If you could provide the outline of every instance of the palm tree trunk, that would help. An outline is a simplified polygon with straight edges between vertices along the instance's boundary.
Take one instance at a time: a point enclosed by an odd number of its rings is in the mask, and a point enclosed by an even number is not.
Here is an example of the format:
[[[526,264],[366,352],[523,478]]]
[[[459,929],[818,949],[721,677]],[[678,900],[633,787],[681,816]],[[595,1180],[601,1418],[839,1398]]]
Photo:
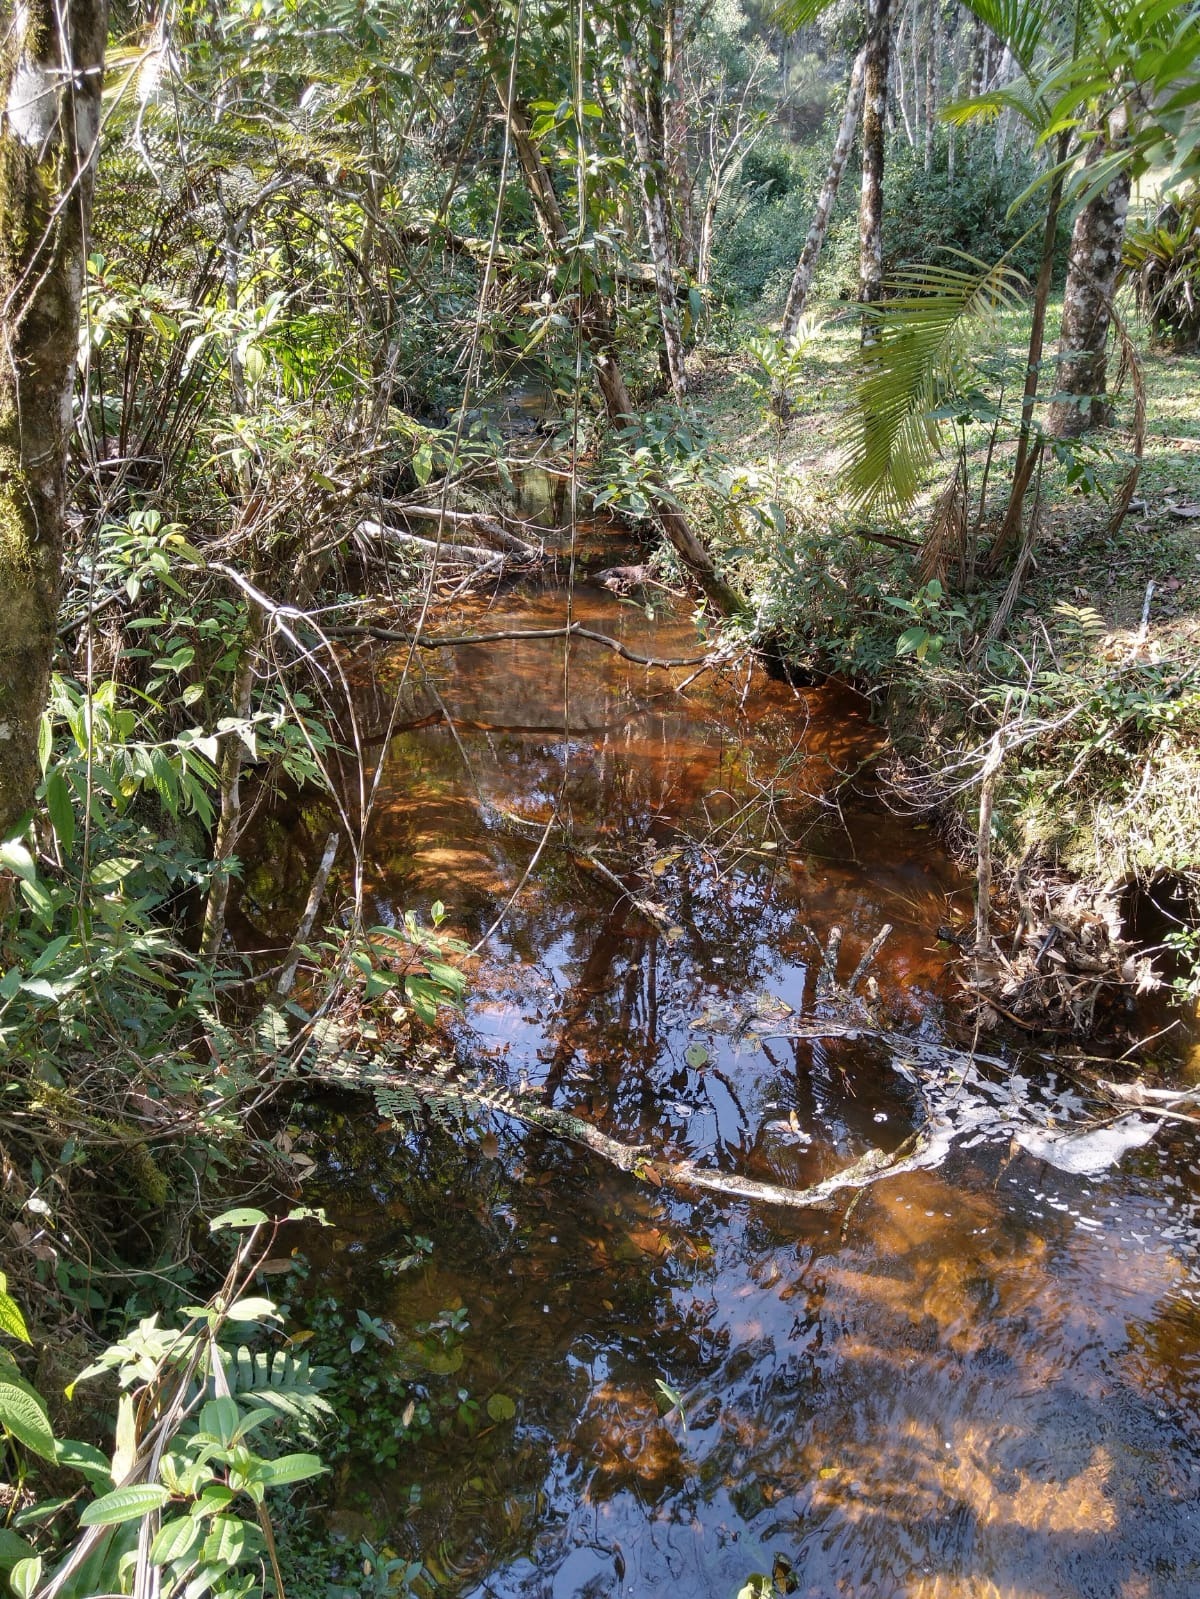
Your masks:
[[[1106,346],[1117,273],[1120,265],[1131,186],[1131,173],[1125,167],[1077,214],[1069,254],[1055,390],[1064,397],[1051,404],[1046,430],[1056,437],[1075,437],[1106,421]],[[1110,141],[1098,138],[1089,149],[1089,166],[1112,149]],[[1123,126],[1113,141],[1124,136]]]
[[[65,470],[93,180],[107,24],[106,0],[27,0],[21,5],[0,4],[0,333],[0,838],[7,837],[30,807],[39,774],[37,739],[55,646],[66,509]]]
[[[846,105],[825,178],[789,290],[782,321],[781,338],[786,342],[794,337],[805,307],[818,259],[834,207],[844,169],[849,156],[862,107],[866,50],[865,45],[855,58],[851,74]]]
[[[862,181],[859,221],[860,249],[859,302],[868,306],[882,298],[882,234],[884,157],[891,18],[891,0],[867,0],[867,36],[865,41]],[[863,343],[873,342],[873,326],[870,317],[863,317]]]

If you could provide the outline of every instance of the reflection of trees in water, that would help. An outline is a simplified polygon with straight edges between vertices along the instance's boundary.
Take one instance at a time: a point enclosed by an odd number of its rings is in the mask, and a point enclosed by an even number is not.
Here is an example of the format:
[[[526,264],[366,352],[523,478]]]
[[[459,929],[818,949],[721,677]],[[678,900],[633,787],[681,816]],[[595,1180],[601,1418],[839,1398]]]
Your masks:
[[[1129,1385],[1122,1294],[1100,1290],[1091,1345],[1081,1351],[1071,1282],[1058,1283],[1073,1224],[1057,1214],[1021,1222],[996,1198],[986,1173],[975,1190],[917,1174],[868,1193],[855,1208],[797,1217],[667,1200],[534,1135],[502,1130],[499,1160],[434,1132],[383,1139],[346,1128],[325,1199],[334,1218],[355,1227],[358,1247],[317,1265],[323,1288],[399,1321],[462,1300],[472,1323],[458,1382],[479,1399],[500,1391],[517,1400],[516,1423],[416,1446],[403,1471],[365,1483],[375,1513],[394,1539],[414,1477],[426,1490],[408,1533],[455,1580],[446,1591],[512,1595],[548,1592],[560,1567],[582,1591],[643,1596],[669,1590],[725,1599],[750,1572],[786,1558],[804,1593],[967,1599],[998,1590],[1097,1599],[1144,1592],[1154,1599],[1185,1599],[1200,1570],[1200,1541],[1193,1510],[1200,1470],[1196,1448],[1155,1414],[1157,1397]],[[428,1233],[436,1251],[421,1277],[390,1284],[373,1266],[410,1232]],[[688,1430],[657,1415],[657,1378],[683,1394]]]

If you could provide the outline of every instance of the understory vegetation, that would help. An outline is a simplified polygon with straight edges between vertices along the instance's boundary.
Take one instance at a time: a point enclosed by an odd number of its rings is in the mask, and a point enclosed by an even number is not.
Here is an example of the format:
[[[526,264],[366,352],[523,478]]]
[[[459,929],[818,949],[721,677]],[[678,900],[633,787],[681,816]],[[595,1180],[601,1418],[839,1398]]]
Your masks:
[[[1082,1033],[1095,1020],[1023,983],[1015,1002],[997,929],[1037,915],[1073,883],[1081,917],[1154,910],[1119,982],[1173,987],[1184,1015],[1200,996],[1200,210],[1194,149],[1196,7],[1127,3],[1076,29],[1032,2],[930,6],[920,72],[892,66],[877,295],[863,291],[862,140],[853,147],[798,328],[778,331],[869,18],[861,7],[626,4],[603,16],[586,6],[397,0],[184,0],[171,7],[113,3],[82,280],[53,628],[30,629],[49,684],[19,775],[4,774],[0,880],[0,1218],[7,1240],[0,1283],[0,1569],[16,1597],[394,1594],[420,1583],[421,1560],[303,1523],[348,1456],[390,1470],[411,1439],[505,1425],[511,1402],[454,1383],[470,1308],[436,1305],[402,1331],[317,1290],[288,1237],[319,1225],[305,1097],[382,1061],[438,1059],[437,1018],[463,998],[471,953],[445,925],[455,884],[372,925],[364,893],[383,756],[398,715],[364,665],[371,635],[421,649],[451,605],[551,567],[583,582],[573,535],[591,517],[625,528],[640,575],[693,601],[703,648],[850,682],[891,736],[880,769],[891,803],[940,826],[972,869],[997,875],[997,902],[967,942],[982,1019]],[[1122,172],[1134,184],[1100,390],[1058,388],[1074,219]],[[25,125],[6,54],[0,180],[6,361],[33,393],[22,320],[50,269],[9,180]],[[0,617],[35,583],[24,523],[33,444],[17,437],[21,392],[0,388]],[[328,841],[323,857],[247,883],[243,860],[256,827],[287,849],[279,796]],[[1082,413],[1097,400],[1096,426],[1051,430],[1051,403]],[[1151,108],[1138,127],[1105,134],[1123,96]],[[415,1232],[386,1268],[401,1278],[432,1246]],[[266,902],[278,936],[263,948],[242,894]],[[70,34],[78,7],[26,7]],[[548,474],[549,505],[523,500],[534,467]],[[386,1390],[386,1426],[353,1408]]]

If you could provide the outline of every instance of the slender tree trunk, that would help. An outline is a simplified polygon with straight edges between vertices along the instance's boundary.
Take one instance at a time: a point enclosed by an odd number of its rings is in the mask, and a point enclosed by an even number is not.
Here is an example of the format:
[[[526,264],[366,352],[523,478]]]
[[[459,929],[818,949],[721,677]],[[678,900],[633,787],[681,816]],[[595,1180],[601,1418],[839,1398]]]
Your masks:
[[[1010,109],[1004,108],[997,117],[994,150],[994,164],[998,170],[1002,166],[1007,147],[1013,115]],[[989,85],[1000,89],[1016,75],[1017,68],[1011,49],[1005,45],[995,76],[994,83]]]
[[[888,112],[892,112],[893,99],[899,106],[907,140],[910,148],[915,148],[916,140],[912,120],[909,115],[907,103],[907,94],[904,63],[904,31],[910,20],[911,7],[901,14],[896,37],[896,49],[892,52],[896,83],[894,96],[889,97]]]
[[[105,0],[0,0],[0,839],[10,833],[31,805],[38,776],[37,736],[55,647],[66,508],[65,470],[93,180],[93,155],[98,134],[107,16]]]
[[[805,307],[817,263],[835,204],[841,180],[851,149],[862,106],[866,50],[864,45],[854,60],[849,85],[846,105],[825,178],[789,290],[781,327],[781,337],[786,342],[794,337]]]
[[[941,43],[940,12],[939,0],[928,0],[926,34],[925,92],[924,107],[924,169],[927,174],[932,170],[935,141],[935,128]]]
[[[860,251],[859,300],[865,306],[882,298],[882,235],[884,156],[891,17],[891,0],[867,0],[867,36],[865,40],[862,181],[859,221]],[[874,330],[870,317],[863,317],[863,342],[873,342]]]
[[[663,157],[670,184],[670,208],[673,215],[678,243],[678,262],[690,270],[695,270],[697,242],[695,216],[694,171],[690,158],[691,148],[688,99],[684,77],[685,51],[685,16],[683,0],[667,0],[664,26],[665,51],[664,82],[665,88]]]
[[[1126,167],[1076,216],[1068,261],[1055,391],[1072,399],[1056,400],[1050,407],[1046,430],[1056,437],[1074,437],[1107,421],[1106,346],[1117,273],[1120,265],[1131,186],[1131,174]],[[1099,138],[1089,148],[1088,165],[1111,151],[1113,144]],[[1113,143],[1125,136],[1123,126],[1113,134]]]
[[[969,97],[974,98],[983,92],[986,80],[987,62],[987,38],[983,22],[977,16],[973,20],[970,47],[970,64]]]
[[[676,292],[663,166],[656,158],[651,139],[650,122],[639,79],[637,64],[632,51],[625,58],[627,116],[633,133],[639,168],[638,180],[644,221],[655,278],[666,370],[674,398],[680,404],[686,399],[687,385],[682,334]]]
[[[701,287],[706,287],[711,279],[712,253],[715,231],[715,219],[721,196],[714,182],[707,195],[697,249],[696,266],[696,282]]]
[[[1066,129],[1056,141],[1054,160],[1057,171],[1050,190],[1044,224],[1041,262],[1033,300],[1031,324],[1018,444],[1010,496],[1003,523],[990,553],[990,561],[994,565],[1008,553],[1016,542],[1021,527],[1025,497],[1042,451],[1042,442],[1033,438],[1033,411],[1037,396],[1044,343],[1045,320],[1052,279],[1058,220],[1063,190],[1063,166],[1072,134]]]

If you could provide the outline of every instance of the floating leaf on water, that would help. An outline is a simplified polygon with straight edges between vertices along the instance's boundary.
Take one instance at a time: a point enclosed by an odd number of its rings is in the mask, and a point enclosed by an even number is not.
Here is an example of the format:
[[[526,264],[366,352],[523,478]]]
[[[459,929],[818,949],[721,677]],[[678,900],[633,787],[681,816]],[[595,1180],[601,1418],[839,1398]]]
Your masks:
[[[489,1397],[486,1406],[488,1416],[494,1423],[500,1423],[512,1420],[516,1413],[516,1405],[510,1397],[502,1393],[495,1393]]]
[[[684,1054],[685,1060],[689,1066],[696,1070],[700,1070],[708,1064],[711,1058],[708,1049],[703,1045],[697,1042],[693,1042],[686,1047]]]

